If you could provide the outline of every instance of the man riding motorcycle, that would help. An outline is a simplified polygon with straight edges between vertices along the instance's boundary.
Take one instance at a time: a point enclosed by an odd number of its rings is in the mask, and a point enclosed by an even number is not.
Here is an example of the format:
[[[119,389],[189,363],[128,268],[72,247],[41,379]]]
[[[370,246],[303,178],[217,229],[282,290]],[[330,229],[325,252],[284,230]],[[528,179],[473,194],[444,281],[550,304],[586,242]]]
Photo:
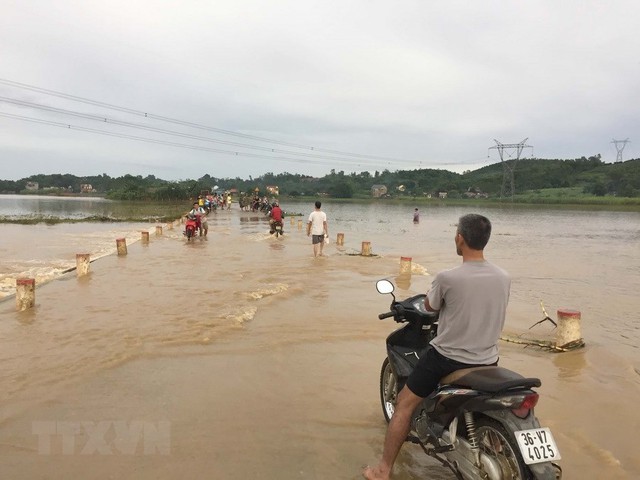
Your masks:
[[[271,234],[275,233],[276,224],[283,225],[283,212],[279,206],[278,202],[273,202],[271,212],[270,210],[269,214],[271,218],[269,224],[270,222],[270,232]]]

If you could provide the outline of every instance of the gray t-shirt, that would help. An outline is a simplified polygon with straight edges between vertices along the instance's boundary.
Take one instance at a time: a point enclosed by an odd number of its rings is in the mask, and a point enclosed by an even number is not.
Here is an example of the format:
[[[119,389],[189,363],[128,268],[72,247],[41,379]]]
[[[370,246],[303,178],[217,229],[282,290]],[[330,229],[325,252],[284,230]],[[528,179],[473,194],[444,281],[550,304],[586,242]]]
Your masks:
[[[509,275],[502,269],[486,261],[467,261],[458,267],[438,273],[434,279],[431,288],[427,294],[430,306],[436,310],[440,310],[437,337],[430,342],[438,352],[450,359],[469,364],[490,364],[498,361],[498,350],[497,343],[504,325],[511,283]]]

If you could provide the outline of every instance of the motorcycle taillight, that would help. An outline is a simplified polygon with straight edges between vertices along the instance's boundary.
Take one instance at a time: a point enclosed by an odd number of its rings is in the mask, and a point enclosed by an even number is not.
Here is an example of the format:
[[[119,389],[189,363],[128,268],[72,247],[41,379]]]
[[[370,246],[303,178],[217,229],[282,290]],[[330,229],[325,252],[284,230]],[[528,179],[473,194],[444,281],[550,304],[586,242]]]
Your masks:
[[[537,393],[533,392],[525,396],[522,402],[518,408],[512,410],[513,414],[520,418],[526,418],[528,415],[530,410],[534,408],[537,404],[539,397]]]

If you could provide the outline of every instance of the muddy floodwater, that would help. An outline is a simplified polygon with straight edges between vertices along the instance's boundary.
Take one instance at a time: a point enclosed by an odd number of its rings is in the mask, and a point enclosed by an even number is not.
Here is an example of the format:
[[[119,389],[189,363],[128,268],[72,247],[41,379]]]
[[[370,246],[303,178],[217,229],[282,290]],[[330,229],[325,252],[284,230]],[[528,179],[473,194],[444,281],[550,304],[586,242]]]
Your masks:
[[[513,280],[505,334],[538,339],[554,338],[550,322],[528,328],[543,318],[542,305],[553,319],[560,308],[580,310],[585,348],[562,354],[502,340],[500,365],[543,380],[536,412],[542,424],[551,428],[562,456],[560,463],[567,479],[640,479],[640,458],[636,438],[640,423],[636,402],[640,394],[640,299],[640,213],[518,208],[421,207],[420,223],[412,224],[413,205],[368,205],[325,202],[330,238],[324,257],[315,258],[303,225],[313,206],[311,202],[282,204],[286,212],[305,215],[285,217],[285,237],[273,238],[263,214],[240,211],[237,206],[209,215],[209,236],[187,243],[178,222],[163,224],[159,235],[155,223],[0,224],[0,479],[357,479],[363,466],[380,456],[385,426],[379,399],[379,372],[385,353],[384,339],[396,326],[391,319],[379,321],[377,315],[388,310],[390,297],[377,294],[374,282],[385,277],[396,283],[396,296],[403,297],[427,291],[434,273],[459,264],[452,241],[458,216],[472,212],[485,214],[493,221],[493,235],[485,252],[488,259],[508,270]],[[453,479],[453,475],[413,445],[404,445],[393,479]],[[15,278],[36,278],[35,308],[16,312]],[[90,274],[79,278],[74,270],[76,253],[91,253]],[[128,255],[116,256],[116,238],[127,238]],[[400,257],[411,257],[412,274],[400,275]],[[372,257],[358,256],[363,240],[371,242]],[[148,245],[140,241],[142,230],[150,232]],[[335,245],[337,233],[344,233],[344,246]]]

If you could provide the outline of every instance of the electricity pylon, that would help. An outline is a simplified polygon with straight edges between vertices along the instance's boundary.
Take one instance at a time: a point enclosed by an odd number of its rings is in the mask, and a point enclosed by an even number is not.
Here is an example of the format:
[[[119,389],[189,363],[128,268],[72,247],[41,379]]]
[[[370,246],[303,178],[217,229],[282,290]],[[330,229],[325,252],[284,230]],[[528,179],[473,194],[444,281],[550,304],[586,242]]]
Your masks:
[[[624,140],[617,140],[613,139],[610,143],[614,143],[615,146],[617,151],[617,156],[616,160],[618,163],[618,161],[622,162],[622,153],[627,143],[630,143],[630,140],[628,138]]]
[[[527,137],[519,143],[515,144],[504,144],[494,139],[497,145],[489,148],[489,150],[493,149],[497,149],[503,166],[503,180],[501,190],[501,198],[505,197],[507,178],[510,177],[510,185],[511,197],[513,201],[515,193],[515,183],[514,174],[517,162],[520,158],[520,156],[524,148],[533,148],[532,146],[526,145]],[[508,151],[514,151],[516,155],[511,164],[504,160],[504,151],[507,150],[507,155],[511,156]]]

